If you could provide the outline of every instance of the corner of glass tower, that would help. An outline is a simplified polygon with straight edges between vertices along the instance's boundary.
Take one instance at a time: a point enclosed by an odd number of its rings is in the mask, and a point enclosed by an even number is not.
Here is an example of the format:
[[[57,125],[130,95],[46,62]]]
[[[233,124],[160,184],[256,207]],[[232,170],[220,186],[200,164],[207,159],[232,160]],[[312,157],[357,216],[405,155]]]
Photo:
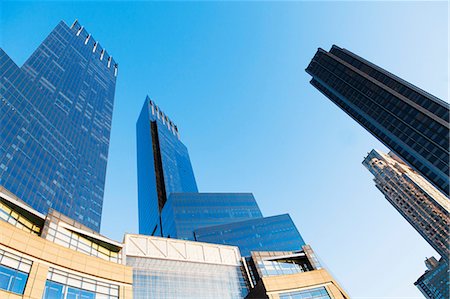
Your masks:
[[[99,232],[100,228],[115,89],[118,67],[116,62],[85,28],[76,21],[70,27],[62,20],[57,25],[20,68],[4,52],[0,50],[0,74],[0,92],[2,104],[0,108],[0,126],[4,132],[0,145],[0,184],[21,198],[32,207],[43,214],[51,208]]]
[[[139,232],[143,234],[159,236],[163,235],[161,224],[161,212],[168,198],[171,193],[188,192],[198,192],[197,186],[195,178],[187,149],[180,139],[178,128],[172,120],[147,96],[136,125],[137,143],[138,195],[139,217]]]

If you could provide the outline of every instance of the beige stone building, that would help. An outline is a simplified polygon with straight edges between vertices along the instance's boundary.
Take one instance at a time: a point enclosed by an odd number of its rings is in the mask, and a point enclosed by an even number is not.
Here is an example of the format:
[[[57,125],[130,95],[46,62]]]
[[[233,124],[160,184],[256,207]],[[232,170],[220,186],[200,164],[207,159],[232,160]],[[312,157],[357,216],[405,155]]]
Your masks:
[[[6,190],[0,186],[0,243],[0,299],[26,299],[59,298],[132,299],[132,268],[122,264],[122,244],[106,238],[55,211],[50,211],[48,215],[44,215],[32,209]]]
[[[247,274],[250,287],[250,291],[246,298],[250,298],[261,299],[265,298],[276,299],[292,299],[303,298],[326,299],[345,299],[350,298],[326,269],[321,267],[313,251],[309,245],[304,245],[301,251],[291,252],[252,252],[251,258],[243,260],[245,270]]]

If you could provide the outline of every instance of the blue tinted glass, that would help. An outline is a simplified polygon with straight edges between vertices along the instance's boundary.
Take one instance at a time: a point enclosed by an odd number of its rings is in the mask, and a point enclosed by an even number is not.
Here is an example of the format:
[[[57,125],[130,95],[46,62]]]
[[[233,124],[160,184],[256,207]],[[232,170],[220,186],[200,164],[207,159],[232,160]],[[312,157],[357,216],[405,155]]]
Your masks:
[[[45,290],[44,294],[43,299],[63,299],[64,294],[63,289],[64,288],[63,285],[55,282],[50,281],[46,281]]]
[[[224,224],[262,217],[261,212],[252,194],[250,193],[175,193],[171,194],[162,211],[161,218],[163,229],[163,236],[182,239],[195,240],[194,231],[200,228]]]
[[[331,298],[328,293],[324,287],[320,287],[322,288],[318,288],[300,291],[291,292],[280,294],[279,293],[279,298],[282,299],[331,299]]]
[[[23,294],[28,276],[28,274],[4,266],[0,266],[0,289],[8,291],[19,294]]]
[[[22,66],[17,66],[5,52],[0,49],[0,101],[0,160],[0,184],[40,212],[45,213],[52,208],[97,231],[100,227],[107,160],[116,80],[114,61],[105,51],[102,55],[98,44],[94,52],[95,40],[77,23],[71,29],[62,21],[56,27]]]
[[[292,220],[287,213],[282,215],[254,219],[216,226],[201,228],[195,231],[196,240],[204,242],[221,244],[234,245],[239,247],[242,256],[250,256],[250,251],[291,251],[300,250],[305,243]]]
[[[95,293],[84,290],[81,290],[81,295],[80,299],[94,299],[95,297]]]
[[[80,289],[71,287],[68,287],[67,289],[67,293],[66,298],[69,299],[80,299],[81,294]]]
[[[175,192],[198,192],[197,186],[187,149],[179,138],[178,130],[171,120],[161,112],[153,102],[147,97],[145,101],[136,125],[137,141],[138,191],[139,213],[139,231],[141,234],[156,235],[161,236],[160,217],[160,213],[170,195]]]
[[[3,266],[0,266],[0,288],[4,290],[9,290],[12,283],[14,272],[15,271],[11,269]]]
[[[15,279],[14,277],[13,285],[10,291],[18,294],[23,294],[26,284],[28,276],[28,274],[18,271],[15,274]]]

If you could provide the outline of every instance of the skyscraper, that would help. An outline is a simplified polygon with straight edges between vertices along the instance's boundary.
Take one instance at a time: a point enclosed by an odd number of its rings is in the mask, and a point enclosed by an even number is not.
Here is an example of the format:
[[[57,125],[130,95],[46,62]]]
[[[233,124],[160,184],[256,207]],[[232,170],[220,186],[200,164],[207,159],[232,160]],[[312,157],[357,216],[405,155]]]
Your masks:
[[[137,123],[137,140],[139,229],[141,234],[238,246],[243,255],[249,256],[251,250],[299,250],[305,243],[288,214],[264,218],[252,193],[199,193],[187,149],[180,140],[177,127],[161,110],[156,104],[147,97]]]
[[[319,49],[305,71],[313,77],[310,83],[344,111],[440,190],[449,197],[449,105],[443,101],[345,49],[333,45],[329,52]]]
[[[448,262],[442,259],[438,262],[434,257],[432,257],[425,260],[425,263],[428,269],[415,283],[416,287],[420,290],[427,299],[445,299],[450,298],[450,270]]]
[[[0,183],[41,213],[45,213],[52,208],[97,231],[100,229],[105,180],[117,69],[117,63],[76,20],[70,28],[63,22],[59,23],[30,57],[21,67],[17,66],[5,52],[0,49]]]
[[[162,236],[161,219],[160,214],[168,198],[171,193],[194,192],[198,191],[187,148],[181,142],[177,126],[153,103],[147,95],[136,125],[137,135],[138,202],[139,218],[139,233],[149,235]]]
[[[384,194],[386,198],[398,211],[419,233],[444,259],[448,261],[450,250],[450,202],[443,193],[438,190],[426,180],[397,157],[392,154],[388,155],[376,150],[372,150],[364,160],[363,163],[374,176],[374,180],[377,188]]]

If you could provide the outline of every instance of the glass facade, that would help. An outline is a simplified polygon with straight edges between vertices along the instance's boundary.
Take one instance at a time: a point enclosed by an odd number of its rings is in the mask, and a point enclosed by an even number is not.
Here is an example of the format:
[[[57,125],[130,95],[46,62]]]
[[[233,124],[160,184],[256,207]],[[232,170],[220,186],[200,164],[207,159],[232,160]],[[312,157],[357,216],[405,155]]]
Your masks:
[[[24,64],[19,68],[4,51],[0,49],[0,128],[0,183],[38,211],[45,214],[50,207],[97,231],[100,229],[103,198],[113,107],[117,70],[117,64],[83,27],[76,22],[70,27],[61,21]]]
[[[119,286],[106,283],[92,279],[69,273],[52,268],[49,269],[49,270],[44,292],[43,299],[119,299]]]
[[[427,271],[414,283],[427,299],[445,299],[450,298],[450,268],[448,262],[443,259],[441,259],[438,264],[433,267]]]
[[[147,97],[144,104],[136,125],[137,137],[138,191],[139,217],[139,231],[141,234],[162,236],[162,232],[160,214],[170,194],[176,192],[198,192],[195,178],[187,149],[180,140],[177,126]]]
[[[127,265],[133,267],[133,299],[162,298],[206,299],[215,298],[244,298],[247,291],[240,267],[236,266],[220,265],[179,261],[145,258],[127,257]]]
[[[337,105],[434,185],[448,196],[449,192],[449,108],[448,104],[356,55],[344,49],[334,46],[329,52],[319,49],[306,70],[313,77],[310,83]]]
[[[331,299],[331,298],[324,286],[319,288],[309,289],[307,290],[295,291],[287,293],[280,293],[279,296],[280,299]]]
[[[194,233],[196,241],[220,244],[234,245],[239,247],[242,256],[250,256],[250,251],[291,251],[300,250],[305,243],[292,220],[288,214],[274,216],[254,219],[216,226],[197,229]]]
[[[264,260],[258,261],[258,267],[263,277],[268,276],[285,275],[299,273],[303,272],[312,271],[313,269],[309,262],[308,262],[307,258],[298,259],[290,258],[277,258],[279,259],[268,260]]]
[[[0,249],[0,289],[17,294],[23,295],[25,287],[31,267],[32,262],[29,260],[8,252],[6,252]]]
[[[163,230],[163,236],[167,237],[190,240],[194,240],[194,230],[204,227],[212,226],[256,218],[261,218],[262,215],[254,197],[251,193],[174,193],[169,196],[169,199],[166,203],[161,215]]]

